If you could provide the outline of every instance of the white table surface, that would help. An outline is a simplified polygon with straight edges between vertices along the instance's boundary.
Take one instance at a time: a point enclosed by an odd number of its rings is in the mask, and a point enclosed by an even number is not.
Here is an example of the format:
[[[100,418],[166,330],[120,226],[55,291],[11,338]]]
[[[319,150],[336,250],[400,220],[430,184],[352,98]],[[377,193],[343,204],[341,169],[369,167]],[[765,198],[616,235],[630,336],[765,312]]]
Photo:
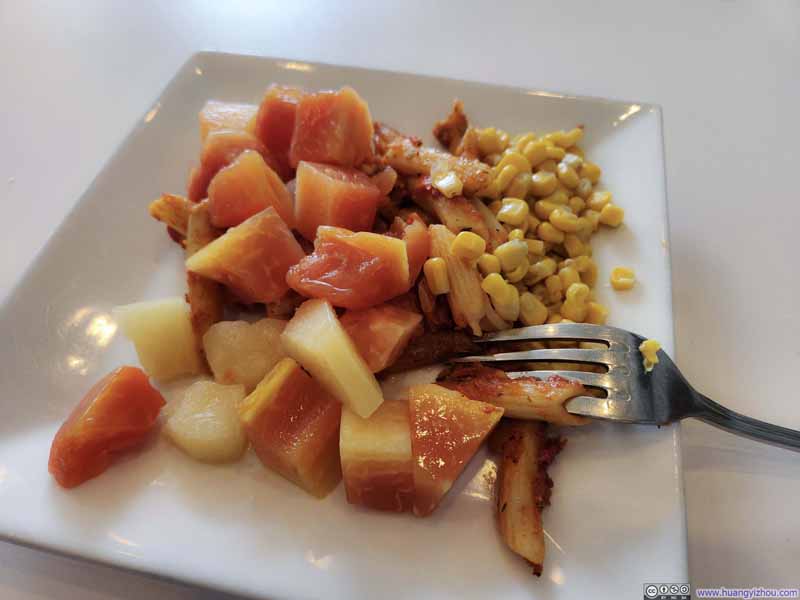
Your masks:
[[[440,3],[408,0],[393,6],[379,2],[166,2],[162,1],[45,3],[0,1],[0,205],[6,224],[0,240],[0,300],[8,293],[109,156],[180,65],[196,50],[218,50],[374,67],[599,96],[656,102],[664,107],[677,359],[686,376],[701,390],[735,410],[800,430],[800,400],[787,375],[800,372],[800,286],[796,259],[800,218],[800,120],[797,109],[800,104],[800,5],[796,1],[608,3],[583,0],[538,5],[528,0],[509,6],[486,2]],[[797,454],[737,438],[696,422],[683,424],[683,457],[688,513],[690,571],[693,586],[798,586],[800,463]],[[6,599],[217,598],[221,595],[0,543],[0,597]],[[635,211],[636,198],[619,199]]]

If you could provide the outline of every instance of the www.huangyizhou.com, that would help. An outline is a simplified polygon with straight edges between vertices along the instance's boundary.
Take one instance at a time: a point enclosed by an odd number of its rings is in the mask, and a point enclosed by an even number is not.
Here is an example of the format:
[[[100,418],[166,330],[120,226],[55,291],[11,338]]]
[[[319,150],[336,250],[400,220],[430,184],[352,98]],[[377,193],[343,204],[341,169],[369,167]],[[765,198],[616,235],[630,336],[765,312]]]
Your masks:
[[[753,600],[767,598],[800,598],[800,589],[796,588],[766,588],[762,587],[742,588],[729,588],[721,587],[719,588],[697,588],[695,592],[696,598],[734,598],[748,600]]]

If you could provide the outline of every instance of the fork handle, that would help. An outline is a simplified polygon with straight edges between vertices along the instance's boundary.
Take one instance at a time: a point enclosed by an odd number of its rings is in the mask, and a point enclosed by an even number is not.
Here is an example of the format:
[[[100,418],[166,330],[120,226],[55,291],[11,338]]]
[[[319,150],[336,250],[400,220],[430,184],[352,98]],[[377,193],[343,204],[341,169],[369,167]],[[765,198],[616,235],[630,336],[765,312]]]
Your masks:
[[[748,417],[726,408],[707,397],[697,392],[695,399],[695,410],[692,415],[697,418],[735,434],[741,435],[755,440],[793,449],[800,450],[800,431],[793,430]]]

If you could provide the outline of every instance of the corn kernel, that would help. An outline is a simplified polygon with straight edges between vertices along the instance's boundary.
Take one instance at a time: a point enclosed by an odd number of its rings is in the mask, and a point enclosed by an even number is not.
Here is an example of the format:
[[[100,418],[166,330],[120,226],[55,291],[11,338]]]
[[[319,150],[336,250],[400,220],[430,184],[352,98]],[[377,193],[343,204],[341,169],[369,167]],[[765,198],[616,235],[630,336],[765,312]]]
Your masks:
[[[584,216],[578,217],[578,224],[579,228],[577,233],[582,241],[587,242],[590,240],[593,230],[592,223]]]
[[[488,207],[492,213],[496,215],[502,207],[502,201],[500,200],[496,200],[487,205],[489,206]],[[599,217],[599,212],[598,214],[598,219]]]
[[[445,260],[439,257],[429,258],[424,264],[423,269],[428,287],[433,295],[438,295],[449,293],[450,289],[447,267]]]
[[[543,303],[547,301],[547,297],[548,295],[546,287],[543,283],[539,283],[531,288],[532,293],[543,302]]]
[[[511,182],[506,188],[505,193],[509,196],[517,198],[525,198],[528,194],[532,177],[531,172],[521,172],[514,177]]]
[[[502,269],[505,273],[512,271],[527,260],[528,248],[527,244],[521,240],[510,240],[498,246],[494,251],[494,254],[500,261]]]
[[[587,303],[590,292],[589,287],[585,284],[578,282],[574,282],[566,290],[565,296],[566,300],[574,301],[582,303]]]
[[[587,204],[588,208],[593,210],[599,212],[611,201],[612,197],[610,192],[606,191],[595,191],[588,197]]]
[[[573,258],[585,254],[585,245],[577,235],[569,233],[565,235],[565,239],[563,245],[569,257]]]
[[[557,302],[562,300],[563,288],[561,278],[557,275],[551,275],[545,279],[545,285],[548,295],[548,300],[551,302]]]
[[[496,168],[501,169],[508,165],[513,165],[516,169],[517,173],[530,172],[531,168],[530,164],[526,158],[520,153],[512,150],[512,151],[507,150],[503,154],[501,161],[498,164]]]
[[[601,211],[599,220],[601,224],[613,227],[617,227],[624,221],[624,209],[614,204],[609,203],[605,205]]]
[[[525,201],[518,198],[507,197],[502,200],[502,205],[496,216],[499,221],[515,226],[519,226],[526,222],[529,214],[529,206]]]
[[[527,292],[528,292],[528,287],[521,281],[516,282],[511,284],[512,285],[517,289],[520,294]]]
[[[503,165],[501,161],[494,169],[496,170],[497,174],[489,187],[492,188],[493,195],[502,193],[516,176],[520,172],[515,165],[509,164]]]
[[[591,209],[587,209],[582,213],[582,218],[586,218],[591,226],[592,231],[597,231],[600,221],[600,214],[598,211]]]
[[[567,208],[565,207],[559,207],[550,212],[549,221],[554,227],[563,232],[568,233],[573,233],[579,230],[579,226],[578,217]]]
[[[484,276],[494,273],[501,273],[501,267],[500,260],[492,254],[484,253],[478,260],[477,265],[479,269]]]
[[[571,267],[565,267],[559,270],[558,274],[562,281],[562,287],[564,290],[568,290],[572,284],[580,283],[580,277],[578,272],[576,268],[569,266]]]
[[[570,258],[566,259],[559,264],[559,268],[563,268],[569,266],[574,267],[579,273],[583,273],[589,266],[592,261],[589,257],[584,255],[581,255],[574,258]]]
[[[528,160],[532,167],[536,167],[542,162],[547,159],[547,143],[543,140],[536,140],[528,143],[521,152]]]
[[[596,184],[601,177],[602,172],[600,167],[594,163],[585,160],[580,169],[580,176],[589,180],[592,184]]]
[[[508,134],[501,130],[499,131],[493,127],[488,127],[483,129],[478,129],[478,148],[481,154],[485,155],[502,152],[508,145]]]
[[[561,161],[577,171],[582,167],[583,161],[582,157],[575,154],[569,153],[565,153],[565,154]]]
[[[519,302],[520,295],[518,290],[513,285],[505,284],[505,290],[496,296],[491,296],[492,304],[496,311],[504,320],[513,322],[518,319],[520,307]]]
[[[596,263],[592,259],[587,256],[587,259],[591,262],[589,262],[584,270],[580,272],[581,281],[585,283],[591,287],[595,286],[597,281],[598,275],[598,268]]]
[[[605,325],[609,314],[608,308],[601,304],[596,302],[590,301],[587,306],[587,312],[585,322],[598,325]]]
[[[506,273],[506,277],[509,282],[514,283],[522,281],[527,274],[530,266],[528,261],[526,257],[526,260],[514,269]]]
[[[540,239],[544,241],[559,244],[563,243],[564,239],[564,233],[556,228],[549,222],[542,222],[537,229],[537,234]]]
[[[567,148],[566,147],[566,152],[569,153],[574,154],[585,160],[585,152],[580,146],[574,145]]]
[[[560,311],[562,316],[576,322],[583,322],[586,318],[588,311],[588,298],[590,290],[587,285],[580,283],[572,283],[566,290],[565,298]]]
[[[481,283],[481,289],[490,296],[503,293],[501,292],[507,284],[503,277],[498,273],[491,273],[484,277]]]
[[[461,231],[452,242],[450,248],[450,252],[457,257],[468,260],[476,260],[480,258],[485,251],[486,247],[486,241],[478,235],[469,231]]]
[[[555,174],[557,170],[557,163],[555,160],[548,158],[540,163],[537,167],[537,172],[550,172]]]
[[[432,185],[447,198],[452,198],[461,194],[463,190],[463,184],[460,178],[453,171],[449,171],[433,178]]]
[[[570,198],[569,197],[568,205],[573,213],[577,215],[585,208],[585,201],[580,197],[576,195]]]
[[[539,197],[547,196],[553,193],[557,187],[557,179],[554,174],[546,171],[540,171],[532,175],[532,178],[529,190],[532,195]]]
[[[556,324],[560,323],[564,320],[562,316],[560,314],[555,313],[551,314],[550,314],[546,322],[548,324]]]
[[[540,199],[551,202],[555,204],[563,205],[567,205],[569,200],[569,194],[563,189],[556,189],[553,193]]]
[[[538,297],[532,293],[525,292],[520,295],[519,302],[519,320],[526,326],[539,325],[545,323],[548,317],[548,311],[546,307]]]
[[[557,209],[561,208],[561,205],[553,203],[547,200],[543,199],[535,202],[533,207],[534,209],[535,216],[543,221],[548,221],[552,213]]]
[[[577,186],[575,190],[576,195],[584,201],[590,197],[593,191],[593,185],[590,180],[584,177],[581,177]]]
[[[523,240],[525,237],[525,232],[521,229],[517,228],[510,231],[508,235],[508,240]]]
[[[611,271],[610,282],[613,288],[618,291],[629,290],[634,287],[636,280],[635,274],[632,269],[625,267],[616,267]]]
[[[653,339],[647,339],[639,345],[639,350],[643,356],[643,365],[646,372],[650,372],[659,361],[657,353],[661,348],[660,343]]]
[[[502,159],[502,155],[499,153],[493,153],[484,157],[484,162],[492,166],[496,166],[500,161]]]
[[[583,137],[583,127],[577,127],[567,132],[562,132],[558,139],[554,143],[563,148],[568,148],[577,144]]]
[[[557,264],[552,258],[546,257],[531,265],[525,278],[525,283],[532,286],[557,272]]]
[[[531,233],[535,233],[535,230],[541,222],[535,215],[529,214],[528,221],[528,230],[529,236]],[[530,207],[530,202],[529,205]]]
[[[556,161],[562,160],[566,154],[565,150],[562,148],[554,145],[546,146],[545,152],[548,159],[552,159]]]
[[[579,178],[575,170],[575,169],[562,162],[557,165],[557,172],[558,180],[568,188],[572,189],[576,188],[579,182]]]
[[[545,254],[545,247],[544,242],[540,240],[530,239],[526,239],[524,240],[528,247],[528,251],[529,255],[533,255],[542,256]]]
[[[530,143],[536,140],[538,138],[534,132],[527,132],[525,133],[517,134],[511,141],[511,147],[516,151],[524,154],[523,149]]]

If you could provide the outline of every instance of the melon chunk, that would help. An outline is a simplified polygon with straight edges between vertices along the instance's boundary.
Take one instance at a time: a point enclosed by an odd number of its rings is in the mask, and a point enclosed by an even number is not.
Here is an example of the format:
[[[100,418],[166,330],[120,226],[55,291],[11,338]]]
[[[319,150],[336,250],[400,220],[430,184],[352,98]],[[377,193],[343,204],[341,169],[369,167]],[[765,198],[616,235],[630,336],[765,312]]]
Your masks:
[[[229,230],[187,259],[186,266],[188,270],[219,282],[229,287],[245,302],[272,302],[281,298],[288,290],[286,275],[290,267],[298,263],[305,255],[301,247],[274,208],[269,207]]]
[[[341,415],[341,405],[289,357],[279,362],[244,401],[240,408],[240,417],[248,438],[262,463],[313,495],[323,498],[335,487],[341,478],[339,451],[339,430]]]
[[[327,301],[314,299],[306,301],[298,309],[283,331],[282,340],[285,351],[311,373],[318,382],[336,398],[359,416],[367,418],[383,403],[382,391],[377,381],[351,339],[341,325],[331,305]]]
[[[365,360],[372,371],[376,373],[389,367],[395,362],[406,347],[414,334],[419,328],[422,318],[421,314],[387,304],[362,310],[348,311],[341,317],[340,322],[355,344],[360,354]]]
[[[197,347],[191,322],[189,306],[181,296],[159,300],[135,303],[114,308],[113,315],[124,335],[133,342],[141,365],[149,376],[161,381],[167,381],[183,376],[197,374],[203,372],[203,362]]]
[[[498,423],[503,414],[503,409],[489,404],[472,400],[459,393],[434,384],[426,384],[411,387],[408,392],[411,429],[411,442],[414,468],[413,473],[415,490],[414,513],[418,516],[425,516],[433,512],[477,450],[485,438]]]
[[[295,124],[295,116],[298,103],[305,93],[300,89],[295,87],[272,84],[267,90],[258,109],[254,124],[255,135],[263,142],[277,163],[277,172],[285,181],[292,178],[293,169],[289,162],[289,152]]]
[[[367,104],[352,88],[346,86],[337,91],[324,91],[303,96],[298,105],[295,117],[295,123],[289,155],[290,164],[294,167],[304,160],[350,167],[356,167],[373,156],[373,123]]]
[[[266,163],[260,154],[253,150],[246,150],[229,165],[218,172],[211,181],[208,188],[209,214],[213,225],[220,228],[226,228],[238,225],[248,218],[272,205],[289,228],[294,226],[294,214],[292,197],[281,179]]]
[[[233,103],[209,100],[200,111],[199,116],[201,141],[204,141],[210,132],[222,129],[247,131],[252,129],[258,107],[251,104]]]
[[[222,321],[212,325],[202,338],[207,360],[217,382],[223,384],[242,384],[249,394],[278,361],[286,356],[281,343],[281,334],[286,324],[284,320],[265,318],[253,323],[242,321]]]
[[[295,200],[295,214],[298,230],[307,240],[314,241],[319,225],[328,225],[341,227],[354,231],[368,231],[372,228],[381,194],[376,185],[363,173],[355,169],[301,161],[297,169]]]
[[[411,510],[413,504],[414,490],[408,404],[405,400],[399,401],[385,401],[367,420],[362,418],[346,408],[342,411],[340,434],[340,452],[343,478],[348,502],[380,510],[403,512]]]
[[[241,457],[247,445],[247,441],[239,419],[237,407],[245,396],[244,386],[240,385],[229,386],[207,381],[199,381],[188,387],[182,398],[169,405],[165,411],[169,415],[163,429],[166,436],[178,447],[197,461],[217,463],[234,461]]]

